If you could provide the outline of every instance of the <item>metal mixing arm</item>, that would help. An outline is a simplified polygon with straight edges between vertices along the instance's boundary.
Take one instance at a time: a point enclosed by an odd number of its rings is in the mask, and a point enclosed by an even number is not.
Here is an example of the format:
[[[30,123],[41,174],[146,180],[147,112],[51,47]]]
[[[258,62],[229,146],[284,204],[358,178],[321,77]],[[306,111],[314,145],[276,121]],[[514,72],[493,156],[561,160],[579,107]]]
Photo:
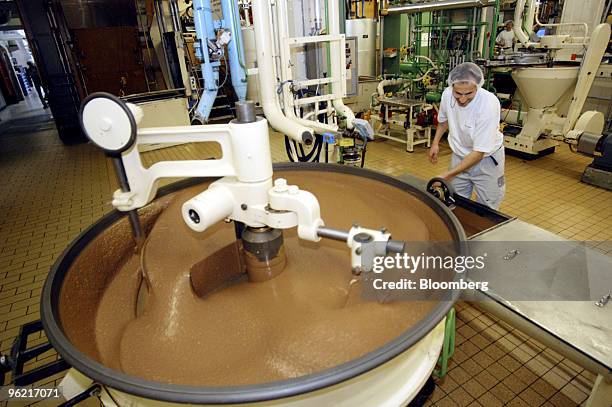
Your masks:
[[[373,256],[385,255],[390,251],[403,251],[403,242],[390,241],[390,234],[383,230],[378,231],[355,226],[346,232],[325,228],[317,198],[310,192],[301,190],[297,185],[288,185],[286,180],[281,178],[273,181],[272,163],[269,142],[267,120],[255,117],[253,102],[237,102],[237,119],[225,125],[189,126],[180,127],[137,129],[138,107],[130,107],[113,95],[95,94],[86,99],[81,109],[82,127],[90,139],[118,162],[117,169],[121,177],[126,180],[124,188],[114,193],[113,205],[120,211],[129,211],[136,216],[135,210],[149,203],[155,197],[158,179],[169,177],[223,177],[213,183],[204,191],[184,203],[182,207],[183,219],[191,229],[201,232],[223,220],[232,220],[253,228],[263,228],[286,229],[296,227],[299,238],[315,242],[324,237],[345,241],[351,250],[353,272],[371,271]],[[169,161],[158,162],[147,168],[142,163],[138,146],[145,144],[176,142],[212,142],[220,143],[222,153],[221,159],[203,160]],[[368,246],[377,247],[367,259],[363,257],[363,249],[366,243],[381,243]]]
[[[295,186],[287,186],[286,181],[281,179],[272,184],[273,174],[267,120],[255,116],[253,102],[240,102],[236,104],[238,118],[226,125],[186,126],[177,127],[137,129],[137,107],[128,105],[113,95],[98,93],[86,98],[81,110],[82,126],[89,139],[121,164],[116,167],[126,181],[126,186],[113,194],[113,206],[121,211],[131,211],[143,207],[155,197],[158,182],[161,178],[178,177],[224,177],[210,185],[208,189],[186,202],[182,208],[183,217],[188,226],[197,231],[203,231],[215,223],[227,218],[252,227],[268,227],[284,229],[297,226],[299,237],[318,242],[317,228],[323,225],[318,201],[314,195]],[[222,157],[218,159],[200,160],[166,161],[158,162],[147,168],[143,165],[138,147],[142,145],[170,142],[217,142],[221,147]]]
[[[383,228],[376,230],[363,228],[358,225],[354,225],[349,231],[345,231],[324,227],[320,227],[317,231],[318,236],[346,242],[351,250],[351,260],[352,272],[357,275],[363,272],[368,272],[372,271],[374,259],[376,257],[388,255],[390,253],[402,253],[405,248],[405,242],[391,239],[391,235]]]
[[[324,224],[320,216],[320,207],[317,199],[311,192],[300,190],[297,185],[288,185],[285,179],[281,178],[275,180],[273,186],[271,179],[258,183],[245,183],[237,181],[235,177],[225,177],[215,182],[205,191],[185,203],[182,210],[184,219],[189,227],[196,231],[202,232],[212,225],[227,218],[252,227],[262,227],[267,226],[277,229],[286,229],[296,227],[300,238],[315,242],[320,240],[316,230]]]

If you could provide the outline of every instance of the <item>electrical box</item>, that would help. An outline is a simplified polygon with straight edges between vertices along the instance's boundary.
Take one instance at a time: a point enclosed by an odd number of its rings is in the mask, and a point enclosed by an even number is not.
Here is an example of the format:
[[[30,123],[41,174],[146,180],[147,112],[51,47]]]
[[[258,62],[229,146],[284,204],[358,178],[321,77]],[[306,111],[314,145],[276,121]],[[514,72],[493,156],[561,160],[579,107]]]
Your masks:
[[[346,95],[348,97],[357,95],[358,91],[358,80],[359,76],[358,71],[358,46],[357,37],[353,36],[351,37],[345,37],[345,44],[346,70],[347,75],[346,86]]]

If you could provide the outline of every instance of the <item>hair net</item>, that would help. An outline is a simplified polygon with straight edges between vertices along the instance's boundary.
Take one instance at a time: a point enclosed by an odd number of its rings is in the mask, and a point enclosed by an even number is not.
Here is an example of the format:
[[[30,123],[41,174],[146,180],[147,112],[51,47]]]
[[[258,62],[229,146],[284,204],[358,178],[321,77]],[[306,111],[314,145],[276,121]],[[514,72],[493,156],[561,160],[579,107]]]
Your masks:
[[[504,26],[508,25],[509,24],[515,25],[514,24],[513,20],[507,20],[506,22],[505,20]]]
[[[484,82],[484,76],[482,71],[479,66],[471,62],[464,62],[454,67],[450,72],[447,81],[448,85],[452,87],[455,83],[464,82],[469,82],[474,84],[478,87],[482,86]]]

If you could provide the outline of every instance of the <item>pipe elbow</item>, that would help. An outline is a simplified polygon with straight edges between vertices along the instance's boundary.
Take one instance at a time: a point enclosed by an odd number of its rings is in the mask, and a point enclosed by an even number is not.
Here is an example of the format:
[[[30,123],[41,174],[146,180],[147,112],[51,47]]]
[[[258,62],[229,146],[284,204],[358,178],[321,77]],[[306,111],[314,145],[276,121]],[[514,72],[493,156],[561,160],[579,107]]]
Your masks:
[[[513,30],[515,35],[517,39],[523,46],[528,47],[529,39],[528,35],[522,30],[522,28],[517,25],[518,26],[514,26]]]
[[[314,141],[314,131],[311,129],[298,123],[284,115],[276,103],[270,101],[262,103],[263,108],[266,118],[272,127],[276,130],[287,135],[289,137],[295,141],[309,145]]]
[[[355,116],[352,110],[345,105],[341,99],[336,99],[333,101],[333,105],[337,112],[346,118],[346,124],[348,129],[353,129],[354,125]]]

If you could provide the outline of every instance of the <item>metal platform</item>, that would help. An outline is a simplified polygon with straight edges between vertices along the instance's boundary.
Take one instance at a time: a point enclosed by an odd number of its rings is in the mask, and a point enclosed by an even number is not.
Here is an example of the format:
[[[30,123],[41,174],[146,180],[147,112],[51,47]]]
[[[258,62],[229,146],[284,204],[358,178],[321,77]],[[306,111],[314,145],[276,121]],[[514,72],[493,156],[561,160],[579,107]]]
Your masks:
[[[577,244],[548,231],[515,218],[510,217],[465,198],[456,196],[455,214],[463,225],[470,240],[476,242],[512,242],[508,247],[520,246],[520,252],[509,267],[491,267],[486,276],[489,286],[488,292],[477,291],[463,292],[465,300],[507,322],[571,360],[598,375],[586,406],[612,406],[612,300],[600,307],[596,305],[593,299],[612,290],[612,258],[586,247],[582,255],[587,261],[571,266],[564,271],[564,265],[571,257],[568,252]],[[425,187],[426,183],[410,175],[401,175],[400,179]],[[530,292],[522,296],[512,292],[512,290]],[[559,250],[542,250],[542,245],[551,247]]]
[[[571,251],[577,246],[553,233],[518,219],[514,219],[508,222],[474,236],[471,240],[483,242],[510,242],[515,245],[521,242],[530,242],[521,245],[520,252],[508,267],[492,267],[493,275],[487,275],[490,291],[482,294],[484,302],[492,300],[500,303],[508,310],[538,326],[542,330],[572,348],[571,352],[577,352],[584,358],[588,359],[590,369],[599,373],[610,373],[612,369],[612,302],[602,307],[595,306],[595,300],[612,290],[612,280],[609,275],[612,268],[612,258],[587,247],[584,248],[586,256],[583,264],[572,265],[571,273],[564,272],[562,263],[571,261]],[[517,290],[531,290],[530,295],[514,295],[508,292],[507,287]],[[535,256],[538,260],[536,264],[532,262]],[[523,298],[533,297],[533,300],[523,300]],[[529,246],[534,242],[543,243]],[[555,250],[547,250],[543,245]],[[521,277],[526,273],[530,277]],[[559,300],[572,298],[575,300]],[[589,294],[593,296],[588,301]]]

